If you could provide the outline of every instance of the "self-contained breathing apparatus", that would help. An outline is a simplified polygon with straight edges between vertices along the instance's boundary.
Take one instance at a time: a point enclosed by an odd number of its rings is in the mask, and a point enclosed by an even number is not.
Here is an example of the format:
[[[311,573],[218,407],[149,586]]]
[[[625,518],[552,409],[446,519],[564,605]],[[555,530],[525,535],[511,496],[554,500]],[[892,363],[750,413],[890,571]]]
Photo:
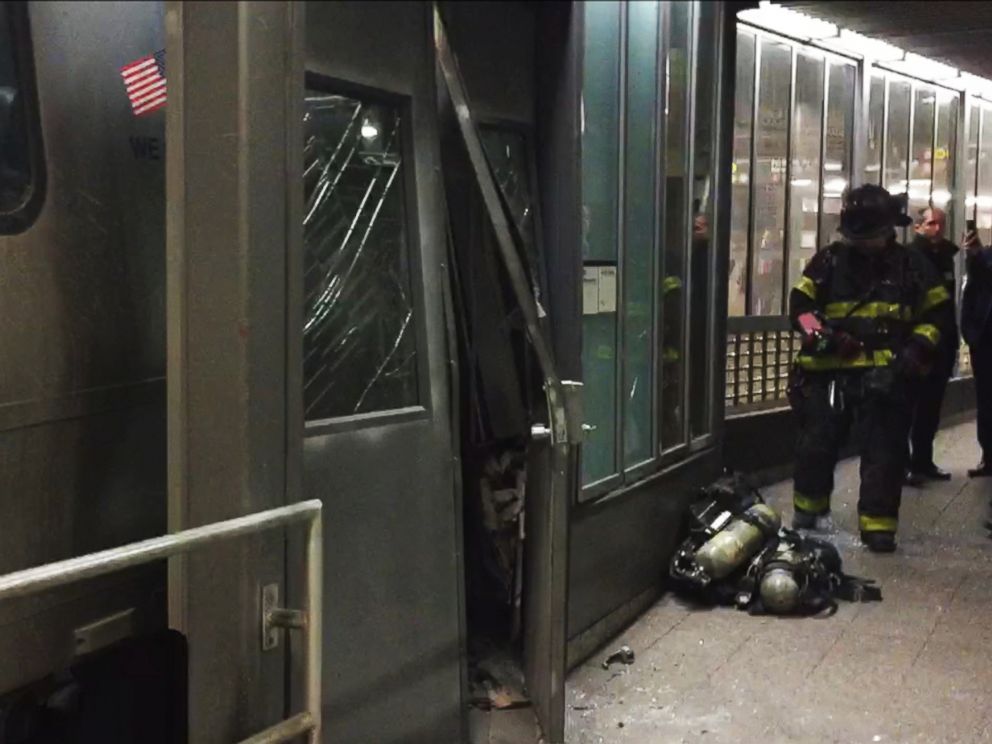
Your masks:
[[[808,537],[782,527],[780,515],[762,500],[761,494],[738,475],[728,475],[699,492],[689,511],[689,535],[676,552],[670,564],[670,574],[679,587],[694,594],[707,603],[735,606],[752,614],[803,615],[832,614],[836,609],[835,598],[850,601],[881,601],[881,591],[872,581],[844,574],[839,553],[829,542]]]
[[[855,367],[826,369],[834,379],[830,389],[831,407],[842,409],[845,395],[866,399],[874,397],[891,398],[904,393],[907,379],[925,374],[928,361],[916,346],[908,343],[912,331],[906,317],[872,317],[872,330],[855,334],[844,326],[865,307],[879,300],[884,284],[890,295],[882,301],[909,308],[916,306],[915,289],[923,285],[923,278],[917,274],[906,250],[901,248],[894,253],[877,242],[892,239],[893,227],[909,225],[912,221],[905,213],[906,201],[903,195],[893,196],[878,186],[866,185],[845,193],[839,230],[849,242],[850,250],[856,250],[861,257],[862,265],[855,267],[848,258],[842,270],[848,281],[868,275],[868,286],[858,297],[841,300],[834,298],[825,301],[847,305],[845,314],[828,318],[820,310],[811,308],[793,318],[802,336],[802,355],[816,359],[838,358],[844,363],[851,363],[861,355],[870,356],[880,351],[895,355],[887,363],[876,364],[872,361],[860,367],[856,376],[849,374]],[[798,362],[793,366],[788,392],[793,403],[807,379],[807,372]],[[821,261],[815,271],[834,272],[839,258],[837,252],[828,252],[829,261]],[[821,281],[826,284],[826,272],[819,279],[814,272],[807,281],[814,285]],[[891,295],[893,287],[897,288],[898,300]],[[860,317],[862,324],[868,319]]]

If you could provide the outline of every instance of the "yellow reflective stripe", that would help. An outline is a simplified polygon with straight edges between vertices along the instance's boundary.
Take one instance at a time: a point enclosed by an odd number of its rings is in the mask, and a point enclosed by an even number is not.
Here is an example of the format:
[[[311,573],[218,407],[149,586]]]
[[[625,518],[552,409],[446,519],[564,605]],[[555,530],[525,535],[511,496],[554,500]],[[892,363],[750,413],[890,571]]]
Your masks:
[[[940,332],[938,328],[931,324],[921,324],[914,327],[913,334],[921,336],[929,341],[932,345],[938,345],[940,338]]]
[[[909,306],[898,303],[874,302],[860,304],[855,301],[828,303],[824,309],[825,316],[829,319],[841,319],[849,317],[882,318],[892,318],[906,320],[912,319],[913,313]]]
[[[682,288],[682,282],[679,276],[668,276],[664,278],[662,285],[663,293]]]
[[[802,293],[811,299],[816,301],[817,295],[817,288],[813,280],[806,276],[802,276],[792,289],[794,289]]]
[[[830,506],[830,496],[816,498],[807,496],[798,492],[794,492],[793,500],[795,508],[808,513],[816,514],[820,514],[829,510]]]
[[[918,313],[924,313],[933,308],[945,302],[950,300],[950,296],[946,288],[941,284],[930,289],[924,297]]]
[[[881,517],[862,515],[859,518],[860,530],[866,532],[886,532],[895,533],[897,529],[897,519],[893,517]]]
[[[811,356],[801,353],[796,360],[803,369],[815,371],[877,367],[888,366],[895,356],[891,350],[884,349],[868,353],[864,352],[851,359],[842,359],[834,355]]]

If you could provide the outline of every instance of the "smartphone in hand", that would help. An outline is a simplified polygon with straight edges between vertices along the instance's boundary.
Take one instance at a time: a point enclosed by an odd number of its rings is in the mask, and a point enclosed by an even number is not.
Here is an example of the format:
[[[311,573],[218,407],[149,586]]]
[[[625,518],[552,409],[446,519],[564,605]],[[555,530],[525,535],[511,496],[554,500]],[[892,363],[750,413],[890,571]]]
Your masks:
[[[966,222],[966,231],[963,240],[963,245],[967,250],[972,251],[976,250],[981,247],[981,245],[977,233],[977,227],[975,219],[968,219]]]

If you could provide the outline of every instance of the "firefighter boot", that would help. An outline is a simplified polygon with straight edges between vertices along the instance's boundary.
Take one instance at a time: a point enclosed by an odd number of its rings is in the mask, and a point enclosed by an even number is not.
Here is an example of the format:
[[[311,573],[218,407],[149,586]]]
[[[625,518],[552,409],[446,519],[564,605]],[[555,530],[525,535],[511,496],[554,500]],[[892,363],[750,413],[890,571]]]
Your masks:
[[[861,543],[866,546],[870,552],[877,553],[890,553],[896,550],[895,534],[891,532],[873,531],[861,531]]]

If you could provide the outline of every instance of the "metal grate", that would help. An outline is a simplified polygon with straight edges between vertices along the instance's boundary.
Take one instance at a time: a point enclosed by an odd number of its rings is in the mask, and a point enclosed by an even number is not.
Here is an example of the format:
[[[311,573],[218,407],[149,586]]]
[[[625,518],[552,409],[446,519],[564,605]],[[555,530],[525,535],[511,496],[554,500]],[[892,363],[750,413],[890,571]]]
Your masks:
[[[790,327],[787,317],[750,317],[728,318],[728,343],[726,365],[725,403],[729,415],[760,408],[776,407],[785,401],[790,366],[799,349],[799,337]]]

